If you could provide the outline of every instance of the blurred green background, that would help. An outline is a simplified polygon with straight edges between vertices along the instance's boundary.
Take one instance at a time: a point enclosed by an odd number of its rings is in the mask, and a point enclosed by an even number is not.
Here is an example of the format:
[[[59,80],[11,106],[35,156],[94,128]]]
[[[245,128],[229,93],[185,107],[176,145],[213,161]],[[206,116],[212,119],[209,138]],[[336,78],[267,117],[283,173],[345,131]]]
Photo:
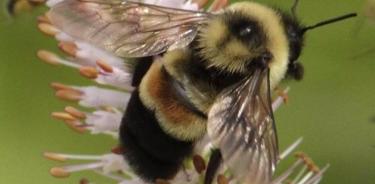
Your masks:
[[[307,70],[303,82],[290,81],[284,85],[291,85],[290,102],[275,114],[281,148],[284,148],[300,136],[304,136],[304,143],[298,148],[308,153],[321,167],[327,163],[332,164],[321,183],[328,184],[375,184],[375,40],[375,25],[361,16],[359,18],[335,24],[312,31],[307,34],[306,45],[301,60]],[[39,61],[34,54],[41,48],[57,50],[55,41],[41,34],[36,28],[36,16],[42,14],[43,8],[21,14],[14,19],[9,17],[3,12],[5,0],[1,0],[0,33],[0,183],[15,183],[19,184],[34,183],[77,183],[80,178],[85,177],[97,183],[115,183],[90,172],[75,173],[68,179],[55,179],[48,174],[49,167],[61,164],[42,159],[42,151],[96,154],[108,152],[110,148],[116,144],[116,140],[106,136],[79,135],[66,128],[64,124],[50,118],[50,112],[61,110],[67,103],[55,99],[52,91],[48,86],[51,81],[59,81],[69,84],[88,84],[89,82],[80,78],[78,72],[66,68],[49,66]],[[305,24],[310,24],[345,13],[362,10],[363,2],[358,0],[302,0],[297,12]],[[279,6],[284,9],[290,9],[292,1],[258,1],[266,4]],[[284,162],[282,167],[288,164]]]

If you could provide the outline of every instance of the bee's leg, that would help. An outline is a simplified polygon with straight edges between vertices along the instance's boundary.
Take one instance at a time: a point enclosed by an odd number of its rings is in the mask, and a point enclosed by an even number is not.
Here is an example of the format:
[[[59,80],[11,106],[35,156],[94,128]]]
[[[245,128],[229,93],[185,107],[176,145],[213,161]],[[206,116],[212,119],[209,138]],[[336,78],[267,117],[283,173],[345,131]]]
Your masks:
[[[129,102],[128,107],[123,118],[120,130],[120,136],[121,146],[123,146],[125,151],[124,156],[127,161],[136,174],[148,181],[154,182],[158,179],[163,179],[167,180],[173,178],[175,175],[181,168],[184,159],[192,153],[194,143],[177,140],[166,133],[162,130],[154,115],[154,112],[145,107],[140,100],[138,90],[133,93]]]
[[[213,152],[212,153],[209,160],[208,164],[204,181],[204,184],[212,184],[215,176],[218,170],[219,169],[222,162],[222,157],[221,153],[219,149],[215,149],[211,151]]]

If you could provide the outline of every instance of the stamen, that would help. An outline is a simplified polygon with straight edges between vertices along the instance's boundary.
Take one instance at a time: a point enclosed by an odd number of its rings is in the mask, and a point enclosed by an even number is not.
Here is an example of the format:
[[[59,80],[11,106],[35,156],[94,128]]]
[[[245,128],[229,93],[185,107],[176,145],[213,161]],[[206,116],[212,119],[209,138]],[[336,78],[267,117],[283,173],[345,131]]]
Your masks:
[[[60,161],[75,160],[102,160],[103,158],[103,156],[91,155],[80,155],[66,154],[58,153],[47,152],[43,153],[43,156],[48,159],[56,161]]]
[[[105,61],[109,66],[116,67],[124,71],[124,72],[131,71],[131,69],[124,64],[126,63],[123,59],[105,51],[101,49],[97,48],[90,44],[83,42],[78,41],[74,41],[74,42],[77,47],[76,57],[80,60],[86,63],[90,66],[95,66],[97,63],[97,61]]]
[[[52,25],[46,22],[44,22],[45,20],[42,16],[41,18],[37,20],[42,22],[38,24],[38,29],[43,33],[49,36],[56,36],[59,32],[60,34],[60,30],[55,27]]]
[[[39,24],[42,23],[50,24],[51,26],[51,23],[47,16],[45,15],[41,15],[37,17],[37,20]]]
[[[86,114],[73,107],[69,106],[66,106],[64,110],[72,116],[78,119],[86,119]]]
[[[102,60],[99,60],[96,62],[99,67],[104,71],[108,73],[112,73],[113,71],[113,69],[109,64]]]
[[[272,108],[274,112],[284,103],[284,97],[279,95],[272,103]],[[282,95],[287,95],[290,89],[288,86],[287,89],[286,87],[282,93],[284,94]]]
[[[78,133],[82,134],[86,132],[86,128],[85,127],[81,127],[82,124],[78,121],[63,121],[69,128]]]
[[[96,79],[98,77],[99,73],[96,68],[88,66],[82,66],[84,67],[80,67],[79,71],[81,75],[89,79]]]
[[[75,57],[77,52],[77,48],[78,49],[76,45],[74,43],[70,42],[60,42],[58,45],[58,46],[62,51],[71,56]]]
[[[112,147],[111,152],[118,155],[122,155],[125,151],[125,148],[121,146],[117,146],[113,148]]]
[[[220,184],[229,184],[229,182],[228,178],[226,178],[223,174],[219,174],[217,177],[217,183]]]
[[[209,12],[213,12],[218,11],[224,8],[228,5],[228,0],[215,0],[211,5],[208,10]]]
[[[101,170],[99,169],[95,169],[94,172],[101,175],[109,178],[120,182],[120,181],[124,181],[126,179],[120,176],[116,175],[115,175],[111,173],[105,173]],[[127,181],[123,183],[126,184],[130,184],[133,182],[127,182]],[[133,175],[128,172],[126,173],[132,177]],[[123,182],[119,183],[122,184]]]
[[[298,158],[302,159],[310,171],[313,171],[315,173],[319,172],[320,169],[319,168],[313,161],[309,156],[302,152],[299,152],[295,154],[297,158]]]
[[[303,164],[303,161],[299,159],[293,163],[292,166],[290,166],[287,170],[283,172],[283,174],[279,176],[270,183],[272,184],[279,184],[286,180],[294,171],[297,167]]]
[[[49,64],[56,65],[60,64],[59,61],[59,57],[53,53],[45,50],[39,50],[37,53],[38,58],[39,58],[43,61],[44,61]]]
[[[111,172],[115,172],[128,170],[129,168],[124,160],[122,156],[117,155],[113,154],[108,154],[100,156],[82,155],[72,155],[60,154],[59,156],[71,159],[88,160],[101,160],[96,162],[83,164],[65,166],[63,167],[55,167],[50,170],[50,172],[53,176],[58,177],[65,177],[69,176],[70,173],[79,171],[88,170],[94,170],[98,169],[102,170],[103,173],[107,174]]]
[[[81,75],[89,79],[95,79],[100,84],[105,84],[109,85],[130,91],[134,89],[131,85],[131,74],[125,72],[115,67],[112,67],[108,64],[103,61],[99,61],[97,62],[100,68],[104,70],[100,74],[97,69],[91,66],[82,66],[78,64],[63,59],[51,52],[43,50],[39,50],[37,54],[39,58],[46,62],[50,64],[56,65],[61,64],[71,67],[75,68],[79,68],[79,71]],[[75,44],[71,43],[63,42],[60,44],[60,48],[66,52],[71,53],[69,54],[74,55],[77,53]]]
[[[76,172],[78,171],[91,170],[103,167],[104,165],[104,164],[101,160],[100,162],[96,162],[92,163],[82,164],[72,165],[61,167],[59,169],[64,171],[68,173]]]
[[[51,8],[57,4],[63,1],[64,0],[47,0],[46,5]]]
[[[59,98],[64,100],[73,101],[77,101],[82,100],[83,96],[82,98],[82,93],[80,92],[75,91],[77,90],[59,90],[54,94]]]
[[[104,111],[96,111],[91,114],[88,114],[86,119],[85,121],[87,125],[89,125],[90,126],[86,128],[92,131],[91,132],[91,133],[96,134],[106,132],[118,132],[123,114],[121,113],[115,113]]]
[[[132,91],[135,89],[134,88],[131,84],[132,79],[132,75],[119,69],[115,67],[112,67],[112,72],[108,73],[104,71],[101,71],[98,77],[95,81],[99,83],[99,84],[110,85],[114,87],[115,87],[126,90],[127,91]]]
[[[199,9],[205,8],[204,7],[208,2],[208,0],[193,0],[192,2],[195,4],[197,4]]]
[[[281,90],[281,89],[277,87],[276,90],[276,91],[278,95],[279,96],[283,98],[283,102],[286,104],[288,103],[289,99],[288,94],[287,94],[289,91],[289,87],[285,88],[285,90]]]
[[[313,172],[309,172],[296,184],[304,184],[307,180],[313,176]]]
[[[76,118],[67,113],[63,112],[54,112],[50,115],[53,117],[59,120],[68,121],[75,121],[76,119]]]
[[[53,89],[57,91],[60,90],[76,90],[72,87],[68,86],[67,85],[56,82],[52,82],[50,85]]]
[[[297,180],[298,182],[307,170],[307,166],[305,164],[303,168],[302,166],[302,168],[295,177],[291,183],[297,183]]]
[[[204,159],[199,155],[194,155],[193,158],[193,163],[194,167],[198,174],[202,174],[206,169],[206,164]]]
[[[92,107],[96,108],[101,107],[110,106],[118,108],[122,110],[124,110],[130,98],[130,94],[128,93],[121,92],[114,90],[98,88],[99,87],[88,86],[90,87],[77,87],[75,88],[82,92],[82,95],[80,99],[79,104],[86,107]]]
[[[297,139],[294,143],[284,150],[283,153],[281,153],[279,157],[281,161],[282,160],[285,159],[291,152],[295,150],[295,148],[301,144],[303,140],[302,136],[301,138]]]
[[[63,42],[67,42],[75,45],[75,49],[74,56],[75,62],[76,62],[84,66],[97,66],[96,62],[100,60],[105,61],[106,64],[112,67],[116,67],[121,70],[125,72],[129,72],[133,70],[133,66],[132,66],[131,62],[124,62],[124,59],[116,56],[106,51],[96,47],[91,44],[85,42],[79,41],[78,41],[67,34],[63,32],[59,32],[55,37],[58,41]]]
[[[61,58],[55,54],[49,51],[43,50],[39,50],[37,53],[37,55],[39,58],[47,63],[55,65],[60,64],[75,68],[79,68],[80,66],[80,65],[73,63],[69,61],[65,60]]]
[[[323,174],[330,166],[328,163],[326,166],[317,173],[304,184],[315,184],[319,183],[321,179]]]
[[[44,157],[50,160],[63,162],[67,160],[67,158],[63,155],[55,153],[48,152],[44,152],[43,155]]]
[[[50,170],[50,174],[55,177],[60,178],[65,178],[70,176],[70,173],[68,172],[63,168],[57,167],[52,168]]]

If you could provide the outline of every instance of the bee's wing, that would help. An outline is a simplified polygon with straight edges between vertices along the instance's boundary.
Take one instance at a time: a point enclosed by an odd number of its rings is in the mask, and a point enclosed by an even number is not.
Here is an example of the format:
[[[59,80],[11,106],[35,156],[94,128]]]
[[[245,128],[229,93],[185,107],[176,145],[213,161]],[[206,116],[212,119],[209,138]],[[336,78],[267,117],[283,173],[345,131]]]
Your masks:
[[[126,57],[142,57],[155,55],[163,52],[172,47],[175,48],[183,47],[189,44],[196,36],[199,25],[204,23],[210,15],[209,13],[169,8],[123,0],[65,0],[53,6],[47,15],[55,26],[72,36],[95,45],[112,52],[119,56]]]
[[[223,91],[219,96],[213,106],[209,114],[208,121],[208,134],[214,145],[219,148],[223,156],[224,164],[228,167],[235,177],[241,183],[265,184],[270,182],[278,157],[278,144],[270,97],[268,70],[256,70],[249,78]]]

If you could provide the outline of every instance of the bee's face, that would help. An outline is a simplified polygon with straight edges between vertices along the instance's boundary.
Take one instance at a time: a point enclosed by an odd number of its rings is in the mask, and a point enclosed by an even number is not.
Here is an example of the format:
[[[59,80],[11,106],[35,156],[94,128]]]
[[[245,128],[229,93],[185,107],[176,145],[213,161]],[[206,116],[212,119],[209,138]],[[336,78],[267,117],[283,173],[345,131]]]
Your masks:
[[[230,73],[236,73],[247,74],[256,65],[260,63],[266,64],[270,69],[270,77],[272,86],[278,83],[284,76],[287,69],[289,54],[289,46],[288,39],[285,32],[282,17],[278,12],[268,7],[263,6],[259,4],[250,2],[242,2],[233,4],[215,19],[208,23],[207,27],[202,30],[200,43],[202,49],[202,54],[206,59],[208,67],[215,67]],[[261,62],[266,60],[267,63]]]
[[[295,18],[286,14],[282,14],[282,19],[285,27],[285,31],[288,39],[289,45],[289,58],[287,74],[293,78],[297,80],[301,80],[303,78],[303,74],[304,70],[302,65],[298,60],[302,50],[304,39],[304,35],[303,28]]]

